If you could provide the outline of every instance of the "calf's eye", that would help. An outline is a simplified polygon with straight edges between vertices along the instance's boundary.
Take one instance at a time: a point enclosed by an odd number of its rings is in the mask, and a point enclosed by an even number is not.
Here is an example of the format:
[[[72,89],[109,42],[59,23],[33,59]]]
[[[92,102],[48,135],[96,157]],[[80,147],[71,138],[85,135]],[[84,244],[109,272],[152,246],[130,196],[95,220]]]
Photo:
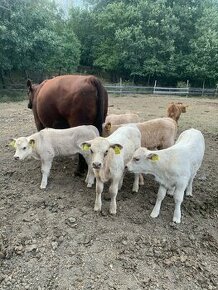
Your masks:
[[[26,147],[23,147],[23,150],[26,150]]]
[[[105,157],[108,153],[108,149],[107,151],[105,151],[104,155]]]
[[[135,157],[132,159],[136,162],[138,162],[140,159],[136,157]]]
[[[91,148],[90,150],[91,154],[93,154],[93,150]]]

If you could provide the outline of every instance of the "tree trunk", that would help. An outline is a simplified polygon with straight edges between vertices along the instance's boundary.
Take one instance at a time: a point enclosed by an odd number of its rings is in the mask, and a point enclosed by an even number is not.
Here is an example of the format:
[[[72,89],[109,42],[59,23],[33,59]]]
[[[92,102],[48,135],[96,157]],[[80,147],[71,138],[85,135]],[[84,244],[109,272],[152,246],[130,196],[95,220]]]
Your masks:
[[[1,68],[0,76],[2,84],[2,88],[5,89],[6,89],[6,86],[4,78],[4,73],[2,69]]]

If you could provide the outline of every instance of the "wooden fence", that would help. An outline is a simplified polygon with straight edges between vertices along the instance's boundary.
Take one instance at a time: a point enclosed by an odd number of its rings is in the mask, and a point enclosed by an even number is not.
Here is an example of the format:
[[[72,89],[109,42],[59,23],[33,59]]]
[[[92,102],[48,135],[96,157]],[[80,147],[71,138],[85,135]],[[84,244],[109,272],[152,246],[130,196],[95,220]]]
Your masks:
[[[190,96],[201,96],[218,97],[218,87],[214,89],[200,88],[183,87],[183,88],[164,87],[160,87],[154,86],[155,87],[138,86],[133,86],[120,84],[116,85],[112,84],[107,84],[103,85],[105,86],[108,92],[109,93],[122,95],[129,94],[144,94],[165,95],[169,95]]]

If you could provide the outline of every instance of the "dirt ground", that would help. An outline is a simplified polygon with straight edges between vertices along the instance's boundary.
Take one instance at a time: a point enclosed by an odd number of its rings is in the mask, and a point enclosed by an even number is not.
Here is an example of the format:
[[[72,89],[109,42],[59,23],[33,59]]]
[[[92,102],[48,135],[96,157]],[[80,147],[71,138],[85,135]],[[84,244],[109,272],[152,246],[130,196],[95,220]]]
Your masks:
[[[189,105],[187,113],[180,116],[178,133],[191,127],[202,130],[206,143],[206,150],[203,163],[193,183],[193,197],[185,198],[182,207],[182,223],[175,226],[172,222],[174,203],[172,197],[167,196],[162,205],[160,216],[154,220],[150,216],[155,201],[158,185],[151,176],[146,176],[145,184],[137,194],[131,194],[131,188],[133,179],[131,174],[126,174],[123,187],[118,195],[118,212],[115,217],[108,214],[109,200],[103,200],[103,213],[97,214],[93,211],[95,195],[95,189],[86,188],[83,177],[74,177],[76,160],[59,158],[54,161],[50,176],[48,188],[44,191],[39,189],[41,176],[39,161],[31,159],[20,162],[13,159],[14,149],[7,146],[10,138],[30,135],[36,131],[31,110],[27,109],[27,101],[16,103],[0,103],[0,267],[0,290],[18,289],[47,290],[59,289],[64,290],[90,289],[101,290],[131,290],[152,289],[159,290],[166,289],[173,290],[218,289],[218,195],[217,191],[218,161],[217,143],[218,139],[218,100],[207,99],[146,96],[109,97],[109,113],[137,112],[144,120],[165,116],[167,104],[171,101],[183,101]]]

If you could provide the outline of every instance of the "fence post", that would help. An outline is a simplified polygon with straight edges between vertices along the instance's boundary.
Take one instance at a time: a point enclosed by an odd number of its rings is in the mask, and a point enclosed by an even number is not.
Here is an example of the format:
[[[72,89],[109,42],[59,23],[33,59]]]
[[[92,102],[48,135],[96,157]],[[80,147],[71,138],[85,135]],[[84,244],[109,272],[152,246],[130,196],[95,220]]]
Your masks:
[[[153,93],[154,95],[156,91],[155,91],[157,84],[157,80],[155,80],[153,91]]]
[[[187,89],[187,94],[189,97],[189,80],[187,80],[187,85],[186,83]]]
[[[216,85],[215,93],[215,97],[217,97],[218,89],[218,82]]]
[[[120,78],[120,97],[122,94],[122,78]]]
[[[202,93],[202,97],[204,94],[205,83],[205,79],[203,82]]]

